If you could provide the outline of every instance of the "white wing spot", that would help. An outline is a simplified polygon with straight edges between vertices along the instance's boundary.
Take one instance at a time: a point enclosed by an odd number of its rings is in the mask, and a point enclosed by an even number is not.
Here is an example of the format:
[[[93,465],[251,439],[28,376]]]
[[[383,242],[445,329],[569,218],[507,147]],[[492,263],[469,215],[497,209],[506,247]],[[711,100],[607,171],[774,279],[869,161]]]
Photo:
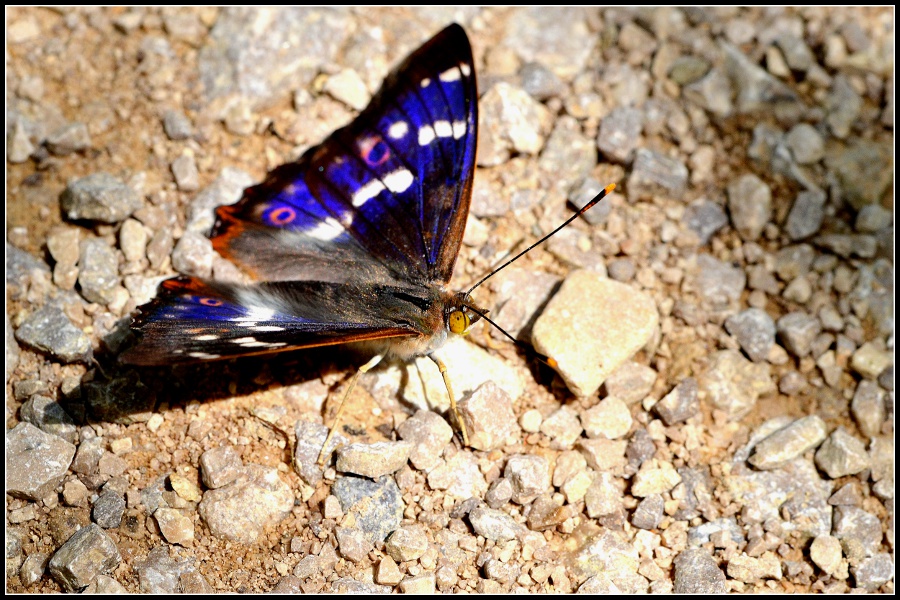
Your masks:
[[[255,331],[264,332],[284,331],[285,329],[284,327],[274,326],[255,326],[251,328]]]
[[[283,343],[270,343],[258,341],[252,335],[247,337],[239,338],[230,341],[245,348],[259,348],[276,347],[285,344]]]
[[[246,314],[232,319],[232,321],[239,322],[246,326],[250,326],[248,322],[254,322],[254,326],[256,321],[267,321],[272,319],[276,313],[274,309],[257,306],[251,306],[246,308]]]
[[[436,137],[435,130],[429,125],[424,125],[419,128],[418,138],[418,142],[420,146],[426,146],[430,144]]]
[[[446,138],[452,136],[452,126],[450,122],[445,120],[441,120],[434,123],[434,129],[437,136],[442,138]]]
[[[357,208],[363,206],[368,201],[378,195],[385,187],[381,180],[375,179],[361,186],[352,197],[352,205]]]
[[[222,355],[214,354],[210,354],[202,352],[192,352],[187,355],[194,358],[206,360],[210,360],[220,358]]]
[[[423,89],[424,88],[429,86],[431,82],[431,79],[429,78],[425,78],[421,81],[420,85]]]
[[[343,234],[345,230],[338,221],[331,217],[329,217],[314,227],[306,231],[309,236],[322,241],[331,241]]]
[[[403,121],[397,121],[391,125],[388,129],[388,134],[390,138],[396,139],[400,139],[404,137],[408,132],[409,128],[407,123]]]
[[[447,83],[460,80],[461,76],[460,68],[456,67],[453,67],[439,74],[439,79],[443,82]]]
[[[394,193],[401,193],[407,190],[412,185],[414,178],[411,172],[405,168],[401,168],[386,175],[383,179],[385,184],[390,191]]]
[[[199,335],[194,337],[195,342],[196,341],[213,341],[219,339],[219,336],[211,334],[208,334],[204,335]]]
[[[471,68],[469,64],[465,63],[461,63],[459,66],[460,71],[462,72],[463,76],[468,77],[471,73]]]
[[[454,121],[452,126],[453,130],[453,135],[454,139],[460,139],[466,134],[467,130],[467,123],[461,120],[459,121]]]

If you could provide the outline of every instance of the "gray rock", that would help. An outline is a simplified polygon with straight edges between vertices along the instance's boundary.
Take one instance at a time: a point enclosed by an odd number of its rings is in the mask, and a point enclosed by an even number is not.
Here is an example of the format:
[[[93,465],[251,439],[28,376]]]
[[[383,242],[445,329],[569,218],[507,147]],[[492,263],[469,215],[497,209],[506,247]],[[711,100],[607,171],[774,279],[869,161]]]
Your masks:
[[[859,210],[855,223],[855,228],[858,232],[865,233],[876,233],[889,227],[893,221],[893,213],[885,208],[878,204],[867,204]]]
[[[590,31],[586,10],[580,7],[562,8],[554,11],[552,19],[548,19],[545,9],[538,7],[528,7],[523,10],[514,12],[506,24],[501,41],[501,45],[510,48],[525,62],[540,62],[562,79],[568,82],[576,74],[582,71],[592,55],[597,41]]]
[[[12,124],[7,133],[7,160],[12,164],[19,164],[28,160],[31,155],[35,152],[35,147],[32,143],[27,130],[23,124],[21,119],[17,119]]]
[[[863,443],[839,427],[823,443],[816,453],[815,458],[816,463],[830,478],[834,479],[858,473],[869,467],[869,457]]]
[[[748,173],[732,181],[728,186],[728,203],[731,219],[735,228],[744,240],[753,241],[759,238],[766,224],[771,220],[772,212],[771,190],[767,184],[754,174]]]
[[[385,542],[385,552],[398,563],[408,561],[416,560],[424,554],[429,546],[427,537],[421,526],[406,526],[398,529],[391,534]]]
[[[223,445],[206,451],[200,456],[200,466],[203,483],[211,489],[216,489],[232,482],[239,476],[242,464],[237,452],[231,445]]]
[[[749,458],[749,462],[759,469],[772,469],[779,468],[813,448],[817,447],[825,438],[827,431],[824,421],[815,414],[795,421],[789,425],[771,434],[757,444],[753,455]]]
[[[306,85],[320,69],[334,64],[350,30],[348,12],[343,9],[297,7],[286,10],[277,9],[249,10],[238,6],[220,12],[215,24],[199,54],[199,76],[205,96],[211,100],[232,97],[239,94],[250,101],[254,109],[265,107],[297,87]],[[251,20],[264,26],[248,28],[247,23]]]
[[[718,566],[715,560],[705,548],[689,548],[681,552],[674,561],[675,570],[674,575],[674,590],[676,594],[725,594],[727,590],[725,583],[725,575]]]
[[[411,417],[402,423],[398,428],[398,433],[402,439],[412,444],[409,460],[416,469],[427,471],[438,465],[445,446],[450,442],[453,436],[452,429],[443,418],[433,412],[425,410],[419,410]],[[471,428],[468,434],[472,435]]]
[[[193,558],[173,558],[169,556],[169,549],[162,545],[152,549],[144,560],[135,561],[134,570],[139,579],[140,591],[146,594],[173,594],[183,592],[188,593],[190,589],[182,589],[182,583],[192,574],[195,582],[201,585],[191,585],[195,591],[204,591],[211,586],[197,573]],[[200,582],[196,581],[199,576]]]
[[[585,136],[579,122],[574,118],[568,115],[564,115],[556,120],[555,127],[546,142],[538,160],[540,171],[553,174],[552,180],[557,188],[564,194],[575,184],[590,174],[596,164],[595,141]]]
[[[480,123],[478,135],[479,154],[477,158],[479,166],[494,166],[506,162],[513,153],[533,155],[537,155],[544,146],[546,135],[549,131],[550,117],[547,109],[521,89],[502,82],[495,85],[484,94],[479,102]]]
[[[695,82],[703,78],[710,71],[711,65],[708,61],[700,57],[688,55],[680,55],[673,61],[668,70],[668,77],[680,85],[684,86]]]
[[[746,285],[747,279],[743,270],[726,263],[706,254],[702,254],[697,257],[697,266],[696,270],[686,283],[686,290],[698,294],[707,306],[714,310],[723,310],[739,299]]]
[[[126,506],[124,497],[115,491],[109,490],[101,494],[94,503],[92,511],[92,517],[94,522],[101,527],[105,529],[117,528],[121,523]]]
[[[697,235],[701,246],[706,245],[712,237],[728,223],[728,218],[722,207],[717,203],[707,200],[702,200],[691,204],[686,208],[683,221],[687,227]]]
[[[503,512],[498,510],[487,508],[476,508],[469,513],[468,518],[476,534],[488,539],[496,541],[503,541],[515,539],[524,532],[525,528],[514,520],[510,516]]]
[[[19,577],[23,585],[29,586],[40,580],[47,568],[49,560],[49,555],[41,552],[36,552],[29,555],[24,561],[19,571]]]
[[[664,501],[662,496],[658,494],[654,494],[644,498],[639,503],[631,517],[631,524],[635,527],[648,530],[656,528],[662,520],[664,508]]]
[[[893,179],[893,144],[889,143],[854,140],[845,147],[830,149],[826,156],[826,165],[836,176],[841,186],[844,198],[854,209],[859,210],[867,204],[878,204],[890,186]]]
[[[192,231],[186,231],[176,245],[172,253],[172,264],[175,269],[182,273],[208,279],[212,273],[214,254],[211,241],[207,237]]]
[[[629,361],[624,363],[609,376],[605,382],[605,386],[609,396],[619,398],[628,405],[641,401],[649,394],[652,389],[657,377],[656,371],[649,367],[636,362]]]
[[[799,241],[814,235],[820,230],[825,213],[824,208],[826,197],[824,192],[817,190],[801,191],[797,196],[783,228],[792,241]]]
[[[505,476],[497,479],[492,483],[485,496],[485,501],[492,509],[499,509],[512,499],[513,489],[511,482]]]
[[[858,385],[851,402],[851,412],[861,431],[865,436],[874,437],[880,434],[886,418],[884,395],[878,384],[870,380],[861,380]]]
[[[732,84],[737,90],[736,107],[738,112],[742,113],[777,110],[784,107],[794,107],[798,102],[797,95],[785,84],[754,63],[736,47],[721,40],[719,44],[725,56],[725,67]]]
[[[685,98],[691,102],[719,117],[726,117],[734,111],[734,105],[732,100],[733,92],[732,87],[726,74],[720,68],[712,68],[702,77],[684,86],[683,90]],[[681,79],[690,78],[693,74],[680,71],[674,74]],[[703,67],[702,63],[692,67],[696,69]],[[681,67],[683,63],[676,66]]]
[[[324,425],[298,420],[295,425],[295,434],[297,442],[295,450],[294,463],[301,479],[309,485],[315,486],[322,478],[322,470],[317,461],[329,431]],[[336,431],[325,454],[327,465],[330,455],[334,449],[348,443],[347,439]]]
[[[834,136],[839,139],[845,139],[850,135],[854,122],[859,118],[864,102],[847,77],[839,73],[834,79],[825,104],[827,112],[825,120]]]
[[[109,572],[121,562],[121,557],[112,539],[96,524],[91,524],[80,529],[59,548],[49,561],[49,570],[54,579],[67,591],[75,591],[87,586],[99,575]]]
[[[280,479],[277,470],[259,465],[246,465],[237,479],[228,485],[205,492],[198,508],[200,516],[204,519],[213,535],[235,542],[251,544],[257,540],[267,526],[279,523],[290,513],[294,503],[293,491]]]
[[[78,282],[81,288],[81,294],[87,301],[102,304],[108,304],[114,300],[120,283],[118,275],[118,261],[115,251],[101,238],[90,238],[82,241],[79,262],[79,269]]]
[[[874,236],[865,234],[835,234],[829,234],[819,235],[813,240],[816,245],[844,258],[856,257],[865,258],[871,258],[875,257],[877,248],[877,241]]]
[[[741,527],[734,517],[725,517],[702,523],[689,529],[688,534],[688,544],[692,547],[698,547],[711,542],[714,538],[716,534],[724,534],[725,538],[732,541],[736,544],[740,544],[746,541]]]
[[[894,579],[894,565],[891,554],[887,553],[879,553],[871,557],[865,559],[852,569],[852,571],[857,587],[872,591],[876,591],[882,586]]]
[[[579,421],[577,414],[566,406],[562,406],[544,419],[539,430],[551,439],[551,446],[556,449],[569,449],[580,436],[582,432],[582,426]]]
[[[136,262],[142,260],[145,256],[148,239],[148,235],[143,225],[136,220],[129,218],[124,221],[119,231],[119,245],[127,261],[132,262]]]
[[[66,125],[52,132],[46,140],[47,147],[52,153],[60,156],[64,156],[90,148],[91,144],[91,140],[87,126],[83,123],[75,122]]]
[[[473,497],[481,497],[487,490],[488,486],[483,474],[480,469],[478,461],[471,451],[459,451],[429,472],[427,478],[428,485],[433,489],[446,490],[447,495],[463,500]]]
[[[798,245],[783,247],[775,254],[774,261],[775,271],[781,280],[786,281],[790,281],[808,273],[816,256],[816,252],[809,244],[796,244]]]
[[[539,62],[528,62],[523,64],[519,72],[522,88],[531,96],[537,100],[542,102],[548,100],[549,98],[562,96],[566,90],[565,86],[559,77],[552,71]]]
[[[163,116],[163,128],[168,138],[173,141],[179,141],[187,139],[193,135],[191,122],[183,112],[175,110],[167,110]]]
[[[697,379],[700,389],[706,391],[706,400],[715,407],[726,412],[730,420],[738,420],[751,411],[760,396],[775,391],[775,386],[771,378],[768,364],[751,363],[735,350],[722,350],[712,356],[707,370]]]
[[[345,515],[352,514],[356,520],[356,527],[363,531],[368,539],[373,542],[380,542],[399,527],[405,508],[398,486],[391,477],[386,476],[373,480],[350,476],[343,476],[336,479],[331,491],[338,499]]]
[[[625,511],[623,500],[623,492],[621,484],[611,473],[598,473],[585,495],[585,508],[589,517],[609,524],[621,521]]]
[[[117,178],[105,173],[96,173],[70,182],[60,197],[61,208],[67,219],[74,220],[89,220],[107,223],[117,223],[123,221],[142,205],[141,199],[133,189]]]
[[[193,155],[189,154],[183,154],[172,162],[171,169],[173,175],[177,186],[179,190],[187,192],[196,191],[199,187],[199,173]]]
[[[632,171],[627,183],[628,197],[632,202],[645,197],[660,196],[677,200],[682,198],[686,188],[689,174],[687,168],[682,162],[651,150],[641,148],[636,150]]]
[[[753,362],[762,362],[766,360],[775,341],[776,328],[773,320],[765,311],[755,308],[750,308],[728,318],[725,322],[725,327],[729,334],[735,337],[742,349]]]
[[[510,481],[513,489],[512,500],[517,503],[524,505],[533,501],[537,496],[546,492],[551,484],[548,460],[543,457],[534,455],[518,454],[509,457],[504,470],[504,477]]]
[[[493,450],[517,441],[522,433],[513,410],[511,397],[493,382],[488,381],[466,395],[459,403],[459,410],[468,430],[469,446],[478,450]]]
[[[673,390],[654,405],[653,409],[668,426],[685,421],[699,412],[698,384],[695,378],[687,377],[680,382]]]
[[[367,538],[365,533],[354,527],[344,527],[340,526],[335,529],[335,536],[340,554],[345,558],[355,562],[360,562],[366,558],[368,554],[373,548],[372,542]]]
[[[821,331],[821,323],[816,317],[801,311],[796,311],[782,316],[777,323],[778,334],[786,349],[798,358],[806,357],[810,353],[812,344]]]
[[[412,443],[405,441],[381,442],[369,444],[355,443],[345,445],[338,449],[336,469],[340,472],[349,473],[375,479],[393,473],[407,464],[413,447]]]
[[[785,142],[790,150],[792,155],[797,163],[804,165],[813,164],[818,162],[824,158],[825,153],[824,140],[822,136],[816,128],[806,123],[799,123],[792,128],[785,136]]]
[[[853,562],[860,560],[864,557],[876,555],[880,549],[883,536],[882,524],[879,518],[873,514],[854,506],[835,506],[834,511],[832,534],[841,541],[845,556]]]
[[[602,120],[597,139],[597,147],[604,156],[612,161],[625,164],[629,163],[640,139],[643,123],[643,116],[640,110],[629,107],[621,107],[615,109]]]
[[[62,406],[51,398],[42,395],[36,394],[24,403],[20,410],[20,418],[46,432],[59,437],[70,443],[74,444],[78,437],[75,423]]]
[[[15,333],[15,338],[26,345],[48,354],[64,362],[69,363],[78,361],[85,362],[93,355],[90,341],[84,333],[73,325],[63,311],[46,303],[42,308],[29,315]]]
[[[6,489],[8,494],[18,498],[24,498],[37,501],[56,489],[62,481],[75,454],[75,446],[59,437],[44,432],[30,424],[22,422],[6,433]]]

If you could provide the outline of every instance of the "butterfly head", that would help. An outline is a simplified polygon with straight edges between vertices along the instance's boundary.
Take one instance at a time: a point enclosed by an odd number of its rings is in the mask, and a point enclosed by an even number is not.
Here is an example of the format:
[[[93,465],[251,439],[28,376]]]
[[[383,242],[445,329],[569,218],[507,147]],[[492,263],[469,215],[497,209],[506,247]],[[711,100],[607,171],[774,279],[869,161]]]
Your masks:
[[[465,335],[469,333],[471,326],[480,320],[488,311],[479,307],[473,303],[467,293],[462,292],[455,294],[452,302],[448,306],[446,312],[446,321],[448,329],[452,333],[460,335]]]

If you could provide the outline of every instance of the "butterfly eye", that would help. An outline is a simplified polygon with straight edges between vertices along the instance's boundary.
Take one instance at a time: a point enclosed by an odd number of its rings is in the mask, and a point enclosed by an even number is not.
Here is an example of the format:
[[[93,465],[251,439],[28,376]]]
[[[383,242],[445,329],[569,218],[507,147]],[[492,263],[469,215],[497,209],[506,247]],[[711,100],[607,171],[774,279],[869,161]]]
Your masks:
[[[457,334],[465,334],[470,324],[470,320],[467,314],[461,310],[453,310],[448,317],[448,325],[451,332]]]

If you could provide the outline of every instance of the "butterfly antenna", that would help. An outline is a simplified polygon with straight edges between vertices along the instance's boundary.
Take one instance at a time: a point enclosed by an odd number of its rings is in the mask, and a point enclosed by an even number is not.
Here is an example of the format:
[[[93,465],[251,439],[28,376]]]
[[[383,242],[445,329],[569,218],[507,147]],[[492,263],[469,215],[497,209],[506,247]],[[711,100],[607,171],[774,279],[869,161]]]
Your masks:
[[[540,353],[531,345],[515,338],[496,323],[488,317],[486,313],[466,303],[467,308],[478,315],[508,338],[517,346],[541,362],[555,369],[557,363],[554,359]]]
[[[470,288],[466,293],[467,296],[478,287],[501,270],[505,268],[554,235],[564,228],[581,215],[593,207],[616,188],[616,184],[609,184],[588,203],[559,226],[555,229],[505,263],[492,271]],[[518,343],[519,342],[504,332],[503,333]],[[496,327],[489,319],[486,319],[490,322]]]

